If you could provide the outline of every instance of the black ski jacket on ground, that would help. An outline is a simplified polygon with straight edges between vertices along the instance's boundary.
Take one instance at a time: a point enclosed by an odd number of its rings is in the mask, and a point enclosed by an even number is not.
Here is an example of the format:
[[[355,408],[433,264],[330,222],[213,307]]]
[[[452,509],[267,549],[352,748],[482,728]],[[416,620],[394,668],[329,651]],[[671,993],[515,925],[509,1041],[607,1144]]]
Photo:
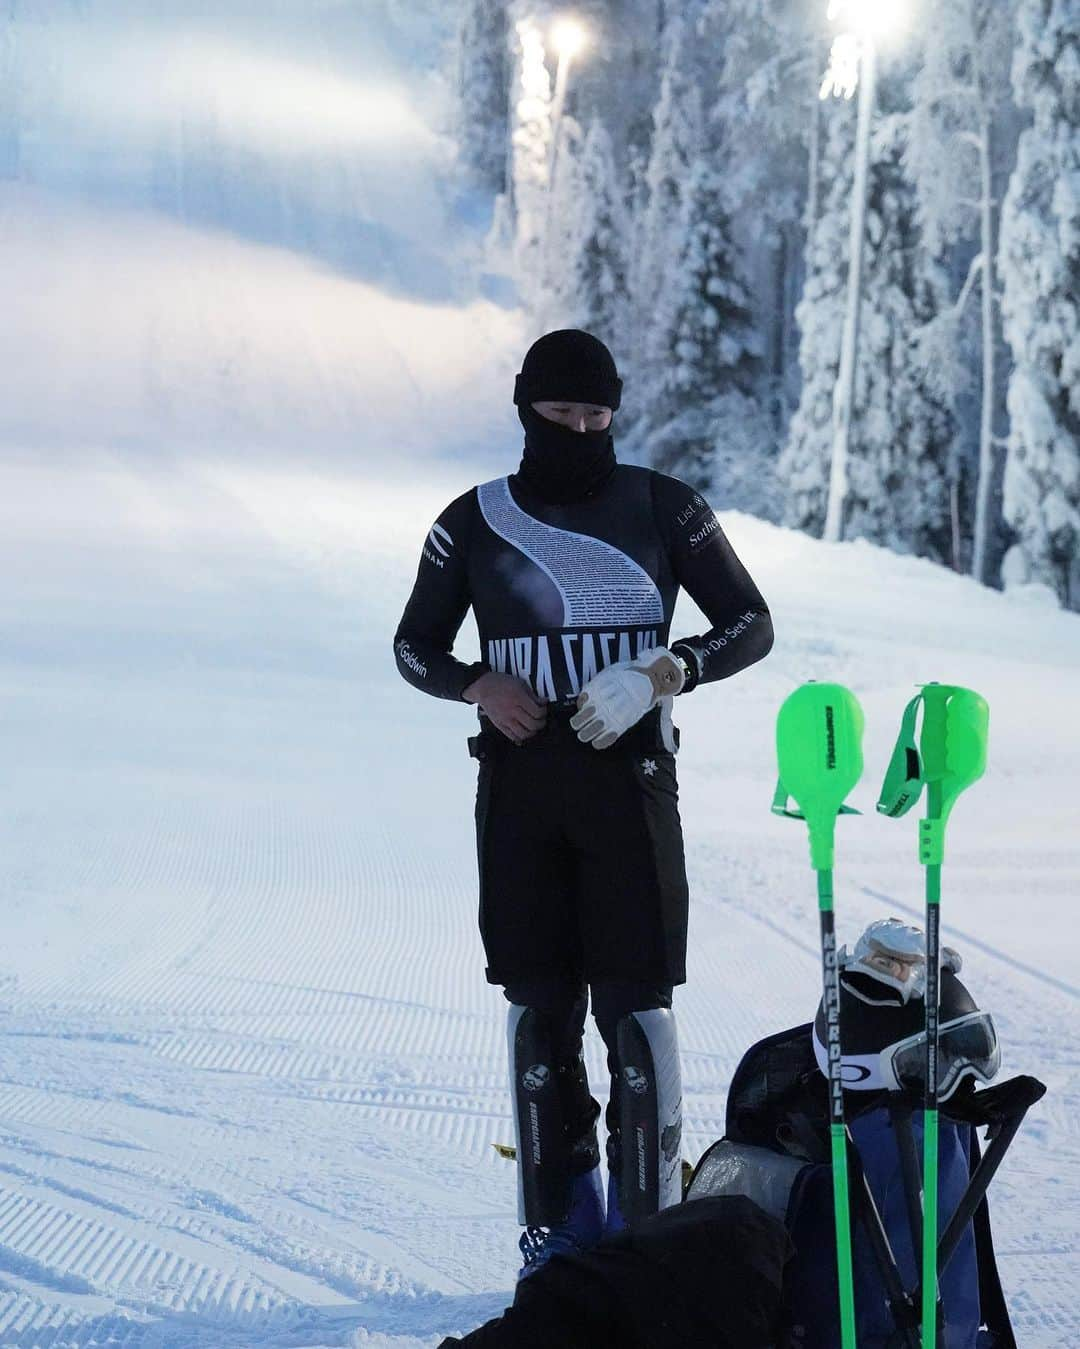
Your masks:
[[[600,669],[669,642],[669,629],[679,587],[685,588],[712,624],[706,632],[673,643],[693,672],[686,688],[730,676],[765,656],[774,640],[769,609],[703,497],[687,484],[651,469],[620,464],[597,492],[570,503],[552,504],[530,493],[516,474],[472,488],[445,508],[427,536],[416,581],[394,639],[398,668],[407,681],[431,695],[457,700],[478,676],[491,669],[524,678],[541,701],[568,704]],[[452,657],[453,643],[471,604],[477,621],[483,660],[470,666]]]
[[[501,1317],[462,1338],[445,1339],[439,1349],[645,1349],[771,1349],[777,1342],[782,1306],[783,1271],[793,1249],[783,1225],[742,1195],[700,1199],[668,1208],[580,1256],[557,1256],[516,1286],[513,1304]]]

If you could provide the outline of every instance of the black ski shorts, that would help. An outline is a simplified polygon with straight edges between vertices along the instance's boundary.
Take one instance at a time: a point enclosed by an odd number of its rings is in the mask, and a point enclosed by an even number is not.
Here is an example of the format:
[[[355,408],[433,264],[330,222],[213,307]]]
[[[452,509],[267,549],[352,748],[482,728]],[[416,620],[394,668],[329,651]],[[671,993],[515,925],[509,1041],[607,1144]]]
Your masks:
[[[489,724],[468,743],[479,764],[476,818],[480,900],[479,922],[487,961],[487,980],[498,985],[549,974],[579,976],[589,982],[612,979],[675,985],[685,982],[688,898],[674,756],[662,746],[658,713],[651,713],[609,749],[599,751],[577,739],[565,710],[550,707],[547,727],[518,747]]]

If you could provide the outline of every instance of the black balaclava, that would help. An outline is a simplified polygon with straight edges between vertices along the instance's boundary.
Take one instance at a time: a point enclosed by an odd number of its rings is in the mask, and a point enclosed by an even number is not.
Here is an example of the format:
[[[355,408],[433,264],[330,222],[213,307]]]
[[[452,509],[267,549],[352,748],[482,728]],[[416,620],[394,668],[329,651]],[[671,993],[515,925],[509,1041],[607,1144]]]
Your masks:
[[[525,432],[525,448],[517,476],[542,499],[554,503],[568,503],[593,493],[611,476],[616,464],[611,429],[579,432],[546,418],[531,407],[534,401],[560,401],[587,403],[617,409],[620,403],[622,384],[610,351],[600,340],[578,329],[554,330],[537,340],[527,353],[515,383],[514,401]]]

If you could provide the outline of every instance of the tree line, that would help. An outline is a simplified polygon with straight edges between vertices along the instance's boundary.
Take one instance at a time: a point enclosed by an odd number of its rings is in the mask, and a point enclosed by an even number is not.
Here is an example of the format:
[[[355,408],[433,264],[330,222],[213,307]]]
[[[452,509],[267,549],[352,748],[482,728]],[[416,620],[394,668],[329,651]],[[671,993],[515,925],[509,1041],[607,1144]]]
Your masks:
[[[856,100],[821,93],[834,33],[823,0],[584,0],[573,11],[589,34],[589,46],[565,68],[562,92],[549,33],[559,10],[533,0],[464,0],[456,59],[458,138],[464,170],[496,203],[490,246],[512,273],[537,327],[581,326],[609,342],[627,376],[620,442],[631,452],[710,491],[718,502],[820,535],[828,499],[835,393],[847,290]],[[1080,0],[920,0],[907,30],[880,44],[869,156],[858,351],[841,533],[939,561],[993,585],[1042,585],[1067,607],[1080,610]]]

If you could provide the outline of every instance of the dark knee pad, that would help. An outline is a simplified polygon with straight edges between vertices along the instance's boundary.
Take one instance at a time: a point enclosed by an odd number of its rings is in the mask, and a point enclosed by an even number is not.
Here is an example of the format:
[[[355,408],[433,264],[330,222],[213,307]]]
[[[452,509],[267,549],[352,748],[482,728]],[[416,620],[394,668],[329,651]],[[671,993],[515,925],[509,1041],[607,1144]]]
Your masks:
[[[636,981],[616,980],[599,980],[591,985],[592,1014],[610,1055],[616,1052],[617,1027],[620,1019],[633,1012],[672,1007],[672,987]]]
[[[503,988],[504,997],[512,1004],[533,1009],[548,1016],[554,1041],[554,1052],[563,1063],[575,1059],[580,1049],[588,1005],[588,991],[584,981],[571,975],[533,977],[514,981]]]

